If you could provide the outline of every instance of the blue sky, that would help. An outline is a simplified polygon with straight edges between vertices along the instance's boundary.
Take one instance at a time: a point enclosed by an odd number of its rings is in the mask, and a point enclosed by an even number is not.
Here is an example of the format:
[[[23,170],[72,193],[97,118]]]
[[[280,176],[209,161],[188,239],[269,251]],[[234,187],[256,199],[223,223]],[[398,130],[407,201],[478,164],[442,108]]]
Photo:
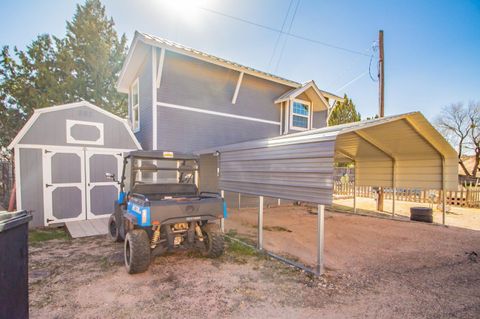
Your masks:
[[[301,0],[289,32],[334,45],[370,54],[373,42],[377,40],[379,28],[385,31],[386,115],[420,110],[431,120],[444,105],[457,102],[480,101],[480,0],[385,0],[381,1],[331,0]],[[165,0],[104,0],[108,16],[113,16],[118,32],[125,33],[130,41],[135,30],[141,31],[167,38],[215,55],[301,82],[314,79],[320,88],[339,94],[347,93],[354,101],[363,118],[375,114],[378,108],[378,83],[372,81],[368,74],[369,58],[282,35],[274,52],[278,33],[241,22],[197,8],[182,11]],[[23,49],[39,34],[46,33],[63,36],[65,32],[65,22],[73,17],[77,0],[7,1],[1,0],[0,45],[15,45]],[[280,29],[289,8],[290,0],[189,0],[211,9],[274,28]],[[297,0],[293,0],[286,22],[286,28],[290,25]],[[358,77],[358,79],[340,91],[343,86]],[[188,0],[173,0],[177,3]]]

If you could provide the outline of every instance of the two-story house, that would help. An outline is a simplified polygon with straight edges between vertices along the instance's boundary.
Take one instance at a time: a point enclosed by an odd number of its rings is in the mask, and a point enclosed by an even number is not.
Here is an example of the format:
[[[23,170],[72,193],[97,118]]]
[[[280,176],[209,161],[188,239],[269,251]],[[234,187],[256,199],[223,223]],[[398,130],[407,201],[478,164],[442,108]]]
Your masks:
[[[157,149],[184,152],[192,152],[202,149],[239,142],[297,132],[326,126],[328,110],[339,97],[319,89],[313,81],[302,84],[245,66],[163,39],[143,33],[136,32],[117,84],[117,89],[129,96],[129,119],[132,129],[144,149]]]

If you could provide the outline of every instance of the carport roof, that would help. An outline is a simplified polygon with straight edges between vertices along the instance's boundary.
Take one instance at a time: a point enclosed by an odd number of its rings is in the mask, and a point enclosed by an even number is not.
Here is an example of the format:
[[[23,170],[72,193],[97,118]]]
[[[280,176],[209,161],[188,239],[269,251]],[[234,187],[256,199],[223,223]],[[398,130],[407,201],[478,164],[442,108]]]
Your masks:
[[[458,180],[457,173],[457,154],[453,148],[419,111],[404,114],[328,127],[292,134],[228,145],[198,151],[197,154],[207,154],[216,152],[233,154],[239,151],[254,149],[268,149],[274,147],[285,147],[310,143],[323,143],[327,148],[327,142],[334,143],[333,160],[337,162],[355,161],[357,168],[359,185],[365,185],[391,187],[419,188],[438,189],[456,189]],[[289,158],[296,158],[293,152]]]
[[[303,143],[318,141],[336,140],[338,136],[349,133],[353,133],[370,128],[379,127],[387,131],[395,128],[394,135],[400,134],[402,129],[394,126],[393,123],[401,121],[407,123],[410,128],[415,131],[416,135],[420,137],[434,148],[438,152],[447,157],[457,155],[454,149],[444,138],[428,121],[420,112],[412,112],[403,114],[390,116],[369,120],[332,126],[270,138],[254,140],[245,142],[221,146],[197,151],[196,154],[205,154],[225,151],[255,148]],[[377,133],[375,139],[379,139],[379,145],[381,149],[394,155],[401,155],[405,150],[396,150],[398,146],[392,145]],[[336,154],[336,159],[345,158],[344,154]],[[356,157],[353,153],[351,157]]]

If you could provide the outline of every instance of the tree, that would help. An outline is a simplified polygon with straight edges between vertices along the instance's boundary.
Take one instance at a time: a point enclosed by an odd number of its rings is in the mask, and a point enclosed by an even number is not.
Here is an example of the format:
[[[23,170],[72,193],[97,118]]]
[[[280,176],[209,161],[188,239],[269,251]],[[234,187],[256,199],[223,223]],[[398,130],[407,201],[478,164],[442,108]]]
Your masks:
[[[21,51],[14,47],[12,57],[8,46],[4,47],[0,54],[0,128],[2,132],[0,139],[1,146],[6,147],[36,107],[40,108],[68,101],[67,82],[65,74],[58,67],[56,63],[57,46],[61,45],[61,40],[45,35],[39,35],[25,51]]]
[[[122,67],[126,52],[126,44],[127,40],[124,34],[119,38],[114,28],[115,24],[112,18],[107,18],[105,14],[105,8],[99,0],[87,0],[84,5],[77,5],[77,9],[72,21],[67,23],[67,31],[65,43],[65,51],[61,53],[61,62],[63,69],[71,70],[72,78],[72,93],[75,98],[86,100],[118,115],[125,116],[127,111],[127,100],[124,94],[117,92],[115,85]]]
[[[480,102],[471,102],[467,107],[462,103],[452,104],[443,108],[439,116],[436,117],[435,124],[438,129],[457,150],[458,154],[458,160],[460,165],[467,176],[476,177],[479,169],[480,161]],[[474,165],[470,172],[464,164],[464,155],[474,155]]]
[[[82,100],[86,100],[118,115],[125,116],[127,108],[127,98],[116,91],[115,85],[121,69],[126,52],[126,38],[124,34],[119,38],[114,28],[114,21],[105,16],[105,8],[99,0],[88,0],[82,5],[77,5],[76,12],[71,23],[67,21],[67,32],[65,38],[57,38],[46,34],[38,36],[23,52],[15,47],[12,53],[9,47],[5,46],[0,53],[0,128],[2,132],[0,139],[0,149],[4,149],[18,132],[35,108],[40,108]]]
[[[343,102],[337,101],[333,108],[329,117],[328,124],[330,126],[360,121],[361,117],[360,113],[356,111],[355,104],[351,101],[345,93]]]

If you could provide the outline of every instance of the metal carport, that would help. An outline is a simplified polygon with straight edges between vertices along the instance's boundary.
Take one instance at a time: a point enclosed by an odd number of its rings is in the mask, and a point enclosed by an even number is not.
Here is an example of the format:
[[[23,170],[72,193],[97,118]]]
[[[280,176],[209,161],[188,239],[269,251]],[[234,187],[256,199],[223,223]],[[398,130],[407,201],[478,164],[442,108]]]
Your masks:
[[[443,190],[443,199],[445,203],[445,190],[455,190],[457,186],[457,154],[451,146],[420,112],[414,112],[371,120],[317,129],[293,134],[223,146],[197,152],[199,155],[210,154],[218,155],[218,184],[220,190],[256,195],[260,196],[259,222],[258,229],[258,248],[263,249],[262,244],[263,196],[309,202],[318,204],[318,246],[317,273],[323,273],[323,241],[324,205],[331,205],[333,194],[333,175],[335,162],[355,161],[355,177],[356,185],[391,187],[395,193],[395,188],[426,188]],[[445,210],[443,219],[445,223]]]

